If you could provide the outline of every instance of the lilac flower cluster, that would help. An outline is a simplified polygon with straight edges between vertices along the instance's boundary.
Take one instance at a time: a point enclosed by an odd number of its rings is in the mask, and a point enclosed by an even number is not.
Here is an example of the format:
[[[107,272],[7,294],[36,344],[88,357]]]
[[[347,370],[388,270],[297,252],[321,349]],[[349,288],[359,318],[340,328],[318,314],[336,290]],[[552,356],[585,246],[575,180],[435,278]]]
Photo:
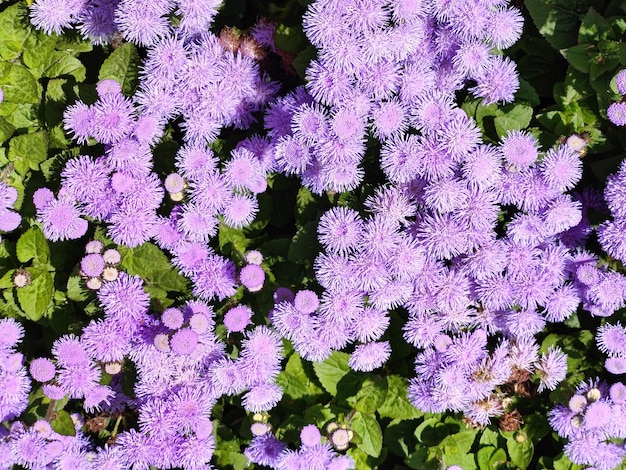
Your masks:
[[[117,279],[119,273],[117,267],[121,260],[121,256],[119,252],[112,248],[103,251],[103,243],[97,240],[93,240],[88,242],[85,248],[86,255],[82,259],[80,263],[80,273],[89,289],[96,290],[101,289],[103,282],[113,281]]]
[[[626,163],[622,162],[617,173],[610,175],[607,180],[604,192],[604,197],[613,219],[605,222],[597,227],[597,231],[598,239],[604,251],[613,257],[626,264],[626,243],[623,235],[626,228]]]
[[[333,449],[331,442],[323,440],[319,429],[314,425],[306,425],[300,433],[301,447],[296,450],[289,449],[269,431],[267,427],[260,433],[253,438],[249,446],[245,449],[245,454],[250,462],[266,466],[278,470],[347,470],[355,468],[355,463],[350,456],[338,454]]]
[[[362,180],[363,172],[359,165],[366,150],[367,132],[384,143],[381,159],[382,167],[392,181],[408,182],[416,174],[431,173],[437,177],[450,171],[447,163],[436,166],[436,160],[458,159],[477,144],[479,132],[474,123],[454,106],[454,93],[471,81],[476,85],[469,90],[486,103],[511,102],[519,84],[515,66],[509,59],[494,53],[493,48],[507,48],[520,37],[523,21],[519,11],[501,1],[407,2],[390,2],[379,0],[365,3],[353,1],[339,3],[319,0],[311,3],[304,17],[304,30],[308,38],[318,49],[318,58],[308,66],[306,88],[280,99],[267,109],[265,122],[280,171],[301,176],[303,184],[317,194],[327,190],[339,192],[354,189]],[[419,131],[421,135],[404,136],[409,127]]]
[[[605,323],[598,330],[596,336],[598,347],[602,352],[609,355],[605,362],[605,366],[606,370],[613,374],[622,374],[626,373],[626,329],[619,322],[615,324]]]
[[[23,363],[24,359],[23,355],[15,350],[23,338],[24,330],[20,323],[11,318],[0,319],[0,387],[2,391],[0,398],[0,421],[9,421],[20,415],[25,409],[28,403],[28,395],[30,391],[30,381]],[[4,454],[0,446],[0,455]]]
[[[13,210],[13,208],[18,196],[17,190],[14,188],[1,181],[0,182],[0,231],[9,232],[14,230],[21,224],[21,215]],[[0,242],[2,239],[0,236]]]
[[[607,116],[612,123],[618,126],[622,126],[626,125],[626,102],[622,101],[613,103],[607,108]],[[619,72],[615,78],[616,87],[618,91],[622,96],[626,96],[626,69]]]
[[[569,439],[564,450],[569,459],[574,463],[593,466],[598,470],[610,470],[618,467],[623,461],[626,456],[626,450],[623,444],[626,433],[626,386],[619,382],[609,386],[604,382],[597,380],[590,380],[580,384],[571,398],[567,406],[558,403],[550,412],[549,419],[551,425],[561,437]]]
[[[49,34],[54,33],[61,34],[65,28],[75,25],[80,32],[94,44],[103,44],[110,43],[118,33],[127,40],[140,45],[148,46],[171,34],[172,28],[168,18],[172,14],[180,20],[178,29],[187,36],[202,33],[208,29],[217,13],[217,9],[222,3],[218,0],[163,0],[157,1],[139,0],[37,0],[31,6],[30,16],[32,23]]]

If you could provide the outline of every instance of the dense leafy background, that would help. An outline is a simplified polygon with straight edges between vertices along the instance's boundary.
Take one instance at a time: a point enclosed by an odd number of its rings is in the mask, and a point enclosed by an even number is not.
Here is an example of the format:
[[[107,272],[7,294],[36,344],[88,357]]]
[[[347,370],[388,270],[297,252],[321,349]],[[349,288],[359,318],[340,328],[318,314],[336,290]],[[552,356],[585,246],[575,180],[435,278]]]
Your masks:
[[[29,25],[26,1],[0,2],[0,86],[5,94],[0,110],[0,178],[20,192],[16,207],[24,219],[18,231],[4,235],[0,250],[0,311],[3,316],[19,318],[28,333],[21,349],[27,359],[46,354],[55,339],[66,332],[78,332],[98,310],[94,294],[85,288],[76,271],[86,239],[94,238],[110,244],[103,231],[92,227],[86,238],[70,242],[47,242],[34,220],[33,191],[42,186],[58,188],[61,164],[78,153],[97,155],[103,150],[97,146],[77,147],[62,130],[62,113],[66,106],[79,98],[87,103],[95,101],[95,83],[102,78],[117,78],[127,95],[136,88],[142,51],[130,43],[106,47],[94,46],[74,33],[49,36]],[[542,468],[561,470],[578,468],[563,455],[563,443],[547,424],[547,412],[554,403],[568,399],[579,380],[603,374],[603,358],[595,346],[594,333],[600,322],[581,310],[564,324],[550,325],[541,335],[541,353],[558,344],[570,358],[567,381],[551,394],[536,395],[533,389],[517,391],[506,416],[483,429],[470,427],[455,414],[434,415],[419,413],[406,399],[407,378],[412,375],[412,351],[399,334],[406,312],[394,311],[388,335],[394,352],[386,367],[369,374],[350,371],[347,353],[335,352],[326,362],[313,364],[303,360],[287,345],[284,367],[277,380],[286,393],[282,401],[271,413],[271,423],[279,438],[296,443],[302,425],[313,422],[323,429],[332,421],[348,424],[356,435],[349,452],[361,468],[436,469],[456,464],[467,470]],[[622,1],[560,0],[528,0],[520,5],[526,20],[523,38],[507,52],[518,64],[522,85],[513,104],[485,106],[470,96],[458,96],[464,110],[476,119],[488,141],[496,142],[511,129],[529,129],[548,147],[574,132],[589,138],[582,187],[603,188],[606,177],[617,169],[626,139],[626,133],[608,123],[605,109],[619,97],[612,78],[626,63],[626,12]],[[277,175],[269,180],[269,190],[259,198],[260,211],[253,225],[239,231],[222,225],[213,247],[240,264],[245,250],[258,249],[264,254],[268,281],[260,295],[238,292],[234,300],[242,299],[256,311],[255,322],[263,324],[272,305],[272,292],[279,286],[302,288],[316,285],[312,262],[319,249],[316,238],[317,221],[324,211],[339,203],[362,209],[364,200],[382,177],[376,163],[378,147],[371,146],[365,164],[367,183],[353,193],[316,195],[299,185],[298,179]],[[274,2],[227,0],[215,24],[216,32],[225,25],[247,30],[259,16],[278,22],[275,39],[279,51],[266,64],[268,72],[288,90],[303,81],[304,69],[315,52],[302,32],[300,22],[307,4],[305,0]],[[190,294],[189,282],[174,271],[165,253],[148,242],[136,248],[121,248],[123,270],[144,278],[155,312]],[[250,439],[250,417],[241,409],[238,397],[220,401],[213,414],[217,443],[214,462],[218,468],[244,469],[248,463],[241,449]],[[161,178],[172,171],[178,130],[173,124],[155,150],[156,169]],[[101,443],[119,429],[134,426],[135,416],[105,416],[106,426],[92,437]],[[73,433],[68,413],[79,409],[73,403],[57,402],[53,428],[62,433]],[[47,400],[36,387],[23,420],[28,423],[48,414]],[[213,149],[224,158],[245,133],[225,130]],[[28,270],[33,283],[19,290],[11,283],[16,270]],[[594,213],[596,224],[606,216]],[[509,425],[518,416],[519,426]]]

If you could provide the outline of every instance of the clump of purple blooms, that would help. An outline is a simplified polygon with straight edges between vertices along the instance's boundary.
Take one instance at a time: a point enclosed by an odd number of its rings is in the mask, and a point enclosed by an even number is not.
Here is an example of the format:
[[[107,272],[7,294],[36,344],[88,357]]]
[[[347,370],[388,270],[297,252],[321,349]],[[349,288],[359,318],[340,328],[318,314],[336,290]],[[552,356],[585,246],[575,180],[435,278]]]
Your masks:
[[[596,379],[581,383],[567,405],[559,404],[549,412],[549,420],[551,425],[561,437],[569,439],[564,451],[573,463],[592,466],[599,470],[610,470],[618,467],[626,456],[626,450],[623,445],[626,434],[626,386],[620,382],[610,385]]]
[[[120,432],[114,445],[93,450],[76,416],[76,438],[59,437],[44,420],[28,427],[16,420],[9,431],[0,428],[0,467],[18,464],[31,469],[53,464],[57,468],[208,468],[215,446],[210,412],[221,396],[242,395],[242,406],[249,413],[267,413],[281,400],[283,391],[276,381],[283,357],[283,337],[305,360],[324,361],[335,350],[349,350],[352,370],[368,372],[383,366],[392,354],[387,332],[391,309],[407,310],[403,336],[417,351],[407,398],[424,412],[460,411],[475,424],[485,425],[505,412],[503,385],[534,376],[537,391],[554,390],[567,374],[567,356],[556,346],[541,355],[534,336],[549,322],[563,322],[581,306],[595,316],[606,317],[626,305],[626,277],[599,265],[599,258],[583,249],[592,229],[587,214],[598,202],[594,195],[571,193],[581,177],[584,140],[578,135],[544,152],[532,132],[512,130],[497,144],[484,143],[478,125],[455,103],[455,93],[465,88],[485,104],[512,102],[520,85],[514,62],[500,52],[517,42],[524,22],[519,11],[500,0],[452,1],[313,1],[304,16],[304,31],[319,53],[306,69],[307,84],[276,99],[279,87],[260,70],[256,55],[207,31],[221,2],[213,0],[35,0],[30,11],[32,24],[51,34],[73,25],[95,44],[111,43],[117,35],[147,49],[136,93],[127,97],[117,81],[106,79],[97,84],[98,100],[89,105],[79,100],[64,112],[64,126],[79,144],[104,144],[103,156],[81,155],[68,161],[61,173],[61,186],[57,194],[43,187],[32,196],[43,233],[51,242],[84,237],[90,221],[106,223],[113,243],[134,248],[151,239],[170,253],[173,266],[192,281],[194,298],[153,313],[143,279],[117,270],[120,254],[95,240],[88,243],[78,271],[97,296],[104,315],[89,322],[80,335],[66,334],[55,340],[50,357],[33,358],[28,370],[49,400],[80,399],[86,412],[121,412],[130,407],[138,412],[138,428]],[[317,236],[324,250],[313,263],[318,286],[277,292],[270,326],[252,324],[253,310],[243,303],[228,309],[221,320],[239,353],[234,357],[218,337],[212,301],[232,298],[242,286],[254,294],[265,284],[262,253],[250,251],[241,267],[209,247],[221,224],[238,230],[254,221],[270,172],[296,176],[314,194],[347,192],[360,186],[369,139],[380,144],[380,167],[387,181],[366,199],[363,212],[347,206],[335,206],[320,217]],[[574,462],[608,470],[620,464],[626,451],[610,440],[626,438],[625,386],[592,381],[580,385],[568,406],[558,405],[550,412],[550,424],[567,440],[566,453]],[[335,451],[347,449],[350,440],[347,428],[326,441],[312,424],[302,429],[300,449],[289,449],[266,427],[256,433],[245,453],[250,462],[278,469],[352,469],[355,461]],[[21,354],[13,351],[24,330],[15,320],[0,320],[0,416],[14,420],[26,407],[30,383]],[[626,165],[608,180],[605,197],[614,219],[598,227],[598,240],[610,256],[626,261],[624,240]],[[175,170],[161,181],[153,169],[153,150],[168,123],[178,121],[184,143],[175,156]],[[626,372],[626,329],[605,323],[596,335],[610,373]],[[218,155],[208,147],[225,127],[246,130],[262,110],[267,134],[245,138],[227,155]],[[14,230],[22,220],[12,209],[18,192],[0,182],[0,231]],[[138,369],[133,400],[124,394],[120,380],[127,360]],[[258,43],[273,50],[272,26],[261,22],[252,33]],[[614,124],[626,125],[626,104],[615,103],[606,111]],[[169,214],[158,213],[167,192],[174,206]],[[626,95],[626,72],[615,77],[619,92]],[[114,377],[108,385],[100,385],[103,371]],[[34,458],[28,449],[46,449]]]

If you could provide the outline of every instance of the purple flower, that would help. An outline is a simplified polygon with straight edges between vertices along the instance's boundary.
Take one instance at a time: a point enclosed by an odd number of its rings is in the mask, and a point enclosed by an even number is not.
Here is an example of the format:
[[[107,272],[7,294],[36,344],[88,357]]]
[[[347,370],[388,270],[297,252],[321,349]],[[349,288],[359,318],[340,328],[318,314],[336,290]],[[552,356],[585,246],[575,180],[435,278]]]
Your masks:
[[[258,292],[263,286],[265,279],[265,273],[262,267],[258,265],[254,264],[250,264],[243,267],[240,272],[239,277],[241,284],[247,288],[251,292]]]
[[[285,449],[285,445],[280,441],[271,433],[267,433],[260,436],[255,436],[252,440],[249,446],[245,449],[244,453],[250,462],[255,463],[260,465],[275,466],[280,456]]]
[[[469,90],[476,96],[482,98],[485,104],[491,104],[501,101],[507,103],[513,101],[515,93],[519,88],[519,79],[515,64],[508,57],[496,56],[492,56],[486,65],[485,69],[480,72],[476,77],[477,85]]]
[[[198,335],[192,330],[188,328],[184,328],[174,333],[170,339],[170,347],[173,352],[179,355],[188,355],[194,352],[198,344]]]
[[[626,125],[626,103],[622,102],[616,102],[618,103],[613,103],[608,107],[607,112],[608,117],[611,122],[617,126],[621,126]]]
[[[54,363],[50,360],[46,358],[37,358],[32,360],[29,367],[29,371],[31,375],[36,381],[41,382],[47,382],[53,379],[56,374],[56,369]]]
[[[243,396],[242,403],[245,409],[250,412],[257,413],[265,411],[268,411],[276,406],[282,397],[283,393],[282,387],[269,383],[267,384],[259,384],[255,385]]]
[[[388,342],[384,341],[385,342],[370,342],[356,346],[355,350],[350,357],[349,361],[349,365],[353,370],[362,371],[371,371],[383,365],[388,359],[391,352],[391,348]]]
[[[513,45],[521,37],[524,20],[520,12],[517,8],[512,8],[504,6],[497,6],[489,11],[487,20],[489,25],[488,32],[488,38],[498,49],[506,49]]]
[[[119,319],[125,324],[131,324],[147,312],[150,297],[143,289],[143,280],[137,276],[130,276],[122,271],[116,280],[106,283],[98,292],[98,298],[105,312],[105,314],[112,318]]]
[[[224,318],[224,324],[229,332],[242,332],[250,323],[253,314],[252,310],[248,307],[243,305],[232,308],[225,313]]]
[[[184,322],[184,318],[183,314],[180,309],[174,308],[166,308],[161,315],[161,320],[166,327],[172,330],[176,330],[182,327]]]
[[[40,210],[38,210],[37,219],[43,224],[42,231],[48,240],[55,241],[80,238],[86,233],[88,226],[88,222],[80,217],[80,212],[73,202],[67,198],[61,197],[62,198],[52,200]]]
[[[535,364],[536,373],[540,376],[540,384],[537,391],[541,392],[545,389],[554,390],[558,384],[565,379],[567,370],[567,356],[557,347],[551,347],[547,353],[543,354]]]
[[[232,262],[217,255],[210,255],[200,263],[196,270],[191,275],[192,282],[194,283],[194,294],[204,300],[210,300],[214,298],[221,300],[226,298],[234,294],[236,289],[236,284],[235,267]]]
[[[77,0],[66,1],[62,0],[38,0],[30,6],[30,17],[33,24],[37,27],[44,30],[48,34],[54,33],[61,35],[64,28],[69,27],[76,19],[80,14],[85,5],[85,1]]]

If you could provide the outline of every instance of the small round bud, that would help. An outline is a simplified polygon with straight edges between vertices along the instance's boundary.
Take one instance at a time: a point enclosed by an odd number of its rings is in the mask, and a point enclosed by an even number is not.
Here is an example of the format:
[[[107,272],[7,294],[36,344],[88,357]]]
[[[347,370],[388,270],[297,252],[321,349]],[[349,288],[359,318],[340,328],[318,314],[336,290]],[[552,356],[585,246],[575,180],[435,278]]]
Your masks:
[[[165,189],[170,193],[178,193],[182,192],[184,188],[185,182],[183,178],[180,174],[176,173],[172,173],[167,176],[164,183]]]
[[[107,264],[115,265],[119,263],[121,260],[121,256],[119,252],[117,250],[113,249],[108,249],[104,252],[103,257],[104,259]]]
[[[352,432],[346,429],[340,428],[334,431],[330,436],[330,440],[333,446],[338,450],[346,450],[349,446],[350,441],[353,436]]]
[[[264,435],[270,431],[272,427],[268,424],[263,422],[254,422],[251,426],[251,433],[255,436],[260,436]]]
[[[602,397],[601,391],[597,388],[591,388],[586,394],[587,399],[589,402],[593,402],[598,400]]]
[[[114,267],[110,266],[105,268],[103,272],[102,277],[105,281],[113,281],[118,278],[119,273],[118,270]]]
[[[100,278],[94,277],[93,278],[89,278],[86,283],[86,285],[89,289],[94,290],[99,290],[102,286],[102,282]]]
[[[585,396],[576,394],[578,395],[576,395],[572,396],[568,404],[570,409],[575,412],[578,413],[582,412],[586,407],[587,405],[587,400]]]
[[[263,257],[262,253],[256,250],[250,250],[246,255],[246,261],[250,264],[256,265],[260,265],[263,261]]]
[[[573,134],[568,137],[566,143],[568,147],[576,152],[582,152],[587,144],[584,138],[577,134]]]
[[[97,240],[90,240],[85,247],[85,253],[88,254],[97,253],[101,253],[103,248],[103,245],[101,241]]]
[[[178,202],[182,201],[184,197],[184,193],[181,191],[182,192],[170,193],[169,198],[174,202]]]
[[[31,284],[31,276],[29,271],[22,269],[17,269],[13,277],[13,284],[18,288],[22,288],[27,286]]]
[[[122,368],[122,364],[118,362],[111,362],[113,363],[109,363],[105,364],[105,372],[110,375],[115,375],[121,372]]]
[[[155,335],[154,341],[153,341],[156,349],[160,351],[165,353],[170,352],[170,348],[169,339],[168,335],[162,333]]]
[[[44,439],[49,437],[52,433],[52,429],[50,425],[47,421],[42,419],[37,421],[33,424],[32,429],[40,435],[40,437],[44,438]]]

